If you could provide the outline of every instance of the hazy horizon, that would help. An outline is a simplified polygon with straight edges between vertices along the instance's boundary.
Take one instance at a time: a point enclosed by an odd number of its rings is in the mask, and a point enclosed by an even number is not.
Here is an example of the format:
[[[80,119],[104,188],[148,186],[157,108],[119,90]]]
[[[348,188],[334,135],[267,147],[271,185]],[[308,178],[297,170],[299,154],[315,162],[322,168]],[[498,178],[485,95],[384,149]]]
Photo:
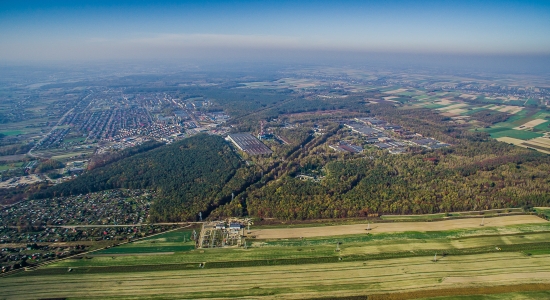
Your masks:
[[[222,1],[141,1],[137,3],[130,1],[51,1],[44,3],[37,1],[4,1],[0,6],[0,61],[5,63],[86,62],[118,60],[131,61],[206,61],[225,62],[238,61],[311,62],[328,60],[334,62],[381,60],[397,60],[432,63],[432,57],[443,62],[461,65],[465,60],[475,65],[484,59],[498,61],[497,65],[504,65],[507,61],[524,69],[535,68],[544,69],[550,64],[550,3],[534,1],[462,1],[458,3],[449,1],[386,1],[382,3],[358,1],[300,1],[296,2],[238,1],[229,3]]]

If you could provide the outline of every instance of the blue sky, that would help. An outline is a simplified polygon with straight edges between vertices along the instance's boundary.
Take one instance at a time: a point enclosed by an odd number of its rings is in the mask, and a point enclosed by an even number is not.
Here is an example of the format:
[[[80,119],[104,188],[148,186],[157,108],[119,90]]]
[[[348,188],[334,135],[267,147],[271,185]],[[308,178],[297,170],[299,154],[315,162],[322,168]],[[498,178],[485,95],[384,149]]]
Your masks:
[[[484,55],[550,55],[550,1],[302,1],[19,1],[2,0],[0,4],[0,60],[11,61],[133,59],[158,59],[223,57],[228,59],[254,57],[316,55],[323,53],[388,53]]]

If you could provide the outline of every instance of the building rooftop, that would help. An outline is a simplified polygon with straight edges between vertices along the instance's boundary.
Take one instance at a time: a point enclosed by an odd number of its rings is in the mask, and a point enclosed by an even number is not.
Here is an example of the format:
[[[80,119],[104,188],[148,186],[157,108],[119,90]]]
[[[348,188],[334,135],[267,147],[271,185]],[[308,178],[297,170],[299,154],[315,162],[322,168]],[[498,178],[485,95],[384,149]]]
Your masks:
[[[227,139],[233,143],[237,147],[241,150],[251,155],[255,155],[270,154],[273,152],[259,140],[255,137],[248,133],[236,133],[228,135]]]

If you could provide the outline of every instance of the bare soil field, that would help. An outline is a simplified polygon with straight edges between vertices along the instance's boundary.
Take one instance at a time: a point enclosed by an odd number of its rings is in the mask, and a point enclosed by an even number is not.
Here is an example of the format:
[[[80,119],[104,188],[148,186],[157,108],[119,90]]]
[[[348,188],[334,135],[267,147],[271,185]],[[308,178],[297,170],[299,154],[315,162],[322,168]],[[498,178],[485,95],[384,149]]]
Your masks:
[[[525,130],[530,129],[540,124],[547,122],[549,120],[541,119],[536,119],[525,123],[524,124],[514,128],[512,129],[521,130]]]
[[[540,144],[542,146],[550,147],[550,139],[548,138],[544,138],[540,137],[542,138],[536,138],[528,141],[531,143],[538,144]]]
[[[20,184],[31,184],[44,181],[44,180],[39,177],[38,175],[34,174],[31,175],[19,177],[14,178],[13,182],[10,180],[0,182],[0,188],[8,188],[15,187]]]
[[[475,100],[477,97],[476,95],[468,94],[461,94],[459,97],[467,99]]]
[[[447,99],[442,99],[433,103],[443,105],[449,105],[453,103],[454,103],[454,102]]]
[[[439,108],[436,110],[445,111],[449,111],[461,108],[462,107],[467,106],[467,104],[463,103],[457,103],[459,104],[455,104],[445,107]]]
[[[331,236],[355,234],[363,234],[367,233],[367,224],[355,224],[353,225],[346,225],[300,228],[287,228],[259,229],[251,231],[250,236],[256,236],[257,239],[279,239],[290,238],[313,237]],[[469,218],[467,219],[460,219],[431,222],[406,222],[384,223],[376,223],[370,225],[370,232],[375,233],[405,232],[408,231],[438,231],[473,228],[480,228],[481,218]],[[484,226],[491,227],[535,223],[545,223],[546,221],[534,215],[518,215],[514,216],[507,216],[487,218],[484,221]]]
[[[499,111],[500,112],[504,112],[512,114],[515,114],[519,112],[523,109],[523,107],[515,106],[511,106],[501,105],[503,106],[497,105],[495,105],[490,107],[486,106],[484,107],[493,110]]]
[[[393,90],[384,92],[383,93],[389,94],[393,94],[405,92],[408,90],[404,88],[400,88],[400,89]]]
[[[546,138],[537,138],[526,141],[509,137],[503,137],[501,138],[497,138],[498,141],[506,142],[507,143],[526,148],[532,148],[536,147],[536,150],[540,152],[550,154],[550,150],[546,150],[550,148],[550,139]]]

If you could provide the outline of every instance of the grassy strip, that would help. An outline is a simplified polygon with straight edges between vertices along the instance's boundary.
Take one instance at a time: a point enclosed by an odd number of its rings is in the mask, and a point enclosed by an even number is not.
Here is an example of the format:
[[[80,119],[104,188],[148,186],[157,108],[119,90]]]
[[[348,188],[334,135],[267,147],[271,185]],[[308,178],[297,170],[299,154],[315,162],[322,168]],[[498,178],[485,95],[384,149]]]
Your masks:
[[[115,247],[96,252],[94,255],[120,254],[139,254],[143,253],[145,254],[150,253],[173,252],[184,252],[189,251],[195,249],[195,245],[171,246],[157,245],[153,244],[153,246],[133,247]]]
[[[336,263],[342,261],[348,262],[357,261],[366,261],[427,256],[430,257],[435,253],[439,253],[439,257],[451,255],[468,255],[501,252],[517,252],[530,253],[538,251],[545,251],[550,249],[550,242],[545,242],[541,243],[522,244],[512,245],[499,245],[499,250],[495,247],[491,246],[461,249],[448,249],[444,250],[438,249],[397,252],[393,252],[365,255],[332,256],[328,257],[311,257],[287,259],[274,259],[239,261],[206,262],[203,268],[225,268],[246,267],[269,266],[294,265],[328,263]],[[172,264],[144,265],[133,265],[98,267],[89,267],[73,268],[71,272],[80,273],[103,273],[136,272],[165,271],[174,270],[198,269],[200,262],[194,263]],[[52,268],[43,268],[30,272],[23,272],[13,276],[47,275],[67,274],[68,268],[50,267]]]
[[[332,297],[310,298],[309,300],[337,299],[340,300],[398,300],[421,299],[427,300],[474,299],[488,299],[483,295],[494,295],[491,299],[515,299],[522,295],[527,297],[522,299],[546,299],[550,298],[550,284],[526,284],[482,287],[452,288],[415,291],[366,295],[356,296]]]
[[[535,211],[538,213],[546,215],[549,219],[550,217],[550,208],[544,208],[538,207],[540,208],[535,208]]]
[[[453,212],[448,215],[445,213],[440,213],[420,215],[382,215],[378,218],[372,218],[368,219],[362,218],[336,219],[328,219],[297,221],[291,221],[273,224],[262,222],[255,224],[253,228],[258,229],[298,228],[304,228],[313,227],[349,225],[360,224],[366,224],[366,222],[375,223],[413,222],[426,222],[445,221],[455,219],[462,219],[480,217],[484,217],[488,218],[493,217],[498,217],[514,215],[528,215],[533,213],[524,212],[522,208],[505,208],[501,209],[497,209],[481,211],[461,212]]]
[[[522,142],[522,145],[536,149],[547,151],[550,151],[550,148],[548,147],[544,147],[537,145],[536,145],[529,143],[524,142],[523,144]]]
[[[404,292],[400,293],[393,293],[369,295],[368,300],[399,300],[416,299],[430,297],[453,296],[469,296],[465,299],[472,299],[471,296],[476,295],[498,294],[518,292],[531,291],[546,291],[543,293],[536,293],[535,295],[550,296],[550,284],[531,284],[509,285],[501,286],[479,287],[458,288],[440,289]]]
[[[543,223],[546,226],[542,227],[549,230],[543,230],[535,232],[521,232],[506,234],[502,234],[498,232],[498,228],[491,228],[489,227],[477,230],[465,230],[461,229],[442,231],[430,231],[426,232],[412,231],[396,233],[383,233],[364,235],[355,234],[351,235],[334,236],[300,239],[276,240],[268,240],[256,239],[252,240],[252,246],[256,249],[256,243],[261,244],[261,247],[277,246],[288,247],[303,247],[334,244],[339,242],[345,245],[353,243],[361,243],[377,241],[392,240],[423,240],[448,239],[457,240],[490,237],[515,236],[545,234],[550,232],[550,222],[548,225]],[[512,225],[510,228],[514,228]]]

